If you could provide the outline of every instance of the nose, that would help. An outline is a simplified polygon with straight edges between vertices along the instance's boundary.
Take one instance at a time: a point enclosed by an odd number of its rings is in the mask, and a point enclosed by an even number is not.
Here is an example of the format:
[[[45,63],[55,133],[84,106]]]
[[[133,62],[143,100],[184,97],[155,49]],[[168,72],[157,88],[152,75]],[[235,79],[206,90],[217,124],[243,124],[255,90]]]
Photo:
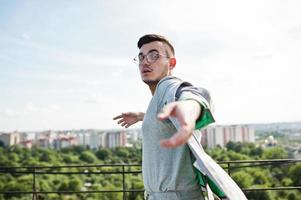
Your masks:
[[[139,65],[139,69],[141,73],[146,69],[150,68],[150,64],[146,61],[143,60]]]
[[[148,66],[151,64],[147,61],[146,57],[145,57],[141,60],[139,65],[142,66]]]

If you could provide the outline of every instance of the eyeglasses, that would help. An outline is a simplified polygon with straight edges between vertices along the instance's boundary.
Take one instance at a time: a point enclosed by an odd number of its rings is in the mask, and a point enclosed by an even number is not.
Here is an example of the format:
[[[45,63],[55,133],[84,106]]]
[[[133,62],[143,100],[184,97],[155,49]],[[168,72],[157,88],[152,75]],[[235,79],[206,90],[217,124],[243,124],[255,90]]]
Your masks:
[[[151,51],[145,55],[141,54],[138,55],[133,59],[135,64],[139,65],[142,64],[143,60],[146,59],[146,61],[150,64],[151,64],[158,60],[160,56],[168,58],[170,58],[166,55],[159,54],[159,52],[155,51]]]

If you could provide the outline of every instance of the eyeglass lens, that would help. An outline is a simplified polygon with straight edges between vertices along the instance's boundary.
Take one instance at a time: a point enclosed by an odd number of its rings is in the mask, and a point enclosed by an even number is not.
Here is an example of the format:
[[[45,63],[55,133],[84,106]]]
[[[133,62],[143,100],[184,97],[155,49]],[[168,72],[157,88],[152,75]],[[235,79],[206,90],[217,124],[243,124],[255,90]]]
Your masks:
[[[159,57],[159,53],[156,51],[152,51],[146,54],[147,55],[139,54],[138,57],[139,63],[142,63],[145,58],[148,63],[152,63],[156,61]]]

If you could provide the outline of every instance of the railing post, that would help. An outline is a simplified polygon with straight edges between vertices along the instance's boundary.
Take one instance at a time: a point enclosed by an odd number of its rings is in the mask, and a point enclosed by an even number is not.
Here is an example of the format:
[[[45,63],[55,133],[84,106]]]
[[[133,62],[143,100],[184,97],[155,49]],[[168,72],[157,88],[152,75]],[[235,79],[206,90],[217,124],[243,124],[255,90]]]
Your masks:
[[[228,167],[228,171],[229,177],[231,175],[230,162],[227,163]]]
[[[125,167],[123,163],[122,167],[122,171],[123,181],[123,200],[126,200],[126,196],[125,189],[126,189],[125,186]]]
[[[35,174],[36,176],[35,171],[35,167],[32,168],[33,178],[33,189],[32,187],[33,193],[32,200],[38,200],[38,198],[36,192],[36,183]]]

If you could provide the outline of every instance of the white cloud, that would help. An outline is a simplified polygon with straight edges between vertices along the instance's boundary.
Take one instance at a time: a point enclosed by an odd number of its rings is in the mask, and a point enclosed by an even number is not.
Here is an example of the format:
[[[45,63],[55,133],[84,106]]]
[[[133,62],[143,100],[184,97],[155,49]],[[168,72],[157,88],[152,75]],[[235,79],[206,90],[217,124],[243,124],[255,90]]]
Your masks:
[[[29,96],[33,99],[31,104],[19,109],[15,106],[0,112],[1,118],[8,117],[27,116],[29,123],[11,121],[11,126],[27,126],[55,127],[116,127],[110,118],[120,112],[133,110],[137,111],[145,109],[151,96],[147,88],[140,80],[138,70],[133,64],[131,56],[135,54],[136,39],[144,33],[155,32],[168,36],[175,45],[178,63],[174,74],[186,80],[209,89],[215,103],[217,120],[221,123],[228,123],[293,120],[300,119],[301,83],[299,76],[301,45],[301,26],[300,1],[276,1],[268,0],[247,2],[238,0],[222,1],[202,1],[196,0],[184,1],[176,0],[172,1],[156,1],[148,2],[134,1],[130,6],[125,2],[108,1],[108,2],[97,1],[80,6],[76,3],[67,9],[68,3],[57,8],[55,3],[50,5],[50,13],[43,6],[43,13],[50,23],[48,28],[33,19],[32,29],[16,28],[16,32],[10,31],[1,32],[0,43],[4,44],[1,50],[1,59],[6,61],[11,60],[11,65],[19,70],[13,71],[11,81],[7,86],[14,98],[23,101]],[[72,22],[75,13],[78,20],[82,18],[83,21]],[[31,7],[27,7],[22,16],[26,16]],[[46,32],[39,35],[41,29]],[[52,108],[51,103],[58,105]],[[281,96],[281,103],[277,100]]]
[[[25,108],[24,110],[24,114],[25,116],[28,115],[28,116],[33,115],[48,115],[57,113],[57,115],[60,108],[60,106],[56,105],[37,106],[31,103],[28,103]]]
[[[8,108],[1,111],[0,112],[0,116],[5,117],[15,118],[19,118],[21,117],[23,118],[35,116],[45,116],[53,114],[58,114],[59,109],[60,111],[60,106],[52,104],[53,105],[39,106],[35,105],[32,103],[28,103],[25,107],[18,109],[12,109]]]
[[[23,37],[26,41],[27,40],[31,39],[30,35],[26,33],[23,33],[22,35],[22,39]]]
[[[13,110],[9,109],[3,109],[5,110],[0,110],[0,116],[5,117],[3,118],[7,117],[11,118],[12,117],[17,117],[18,115],[18,113]]]
[[[125,66],[131,64],[131,59],[127,58],[118,57],[114,56],[115,57],[109,57],[107,56],[105,57],[101,55],[96,55],[80,53],[72,52],[68,52],[60,51],[62,52],[57,52],[55,56],[57,60],[63,63],[73,65],[81,65],[83,66],[88,65],[88,66],[92,65],[103,66],[107,66],[112,67],[110,66],[119,67]]]
[[[92,104],[104,104],[102,105],[110,104],[110,102],[107,98],[105,94],[97,93],[91,95],[90,96],[85,98],[84,101],[85,103]]]

